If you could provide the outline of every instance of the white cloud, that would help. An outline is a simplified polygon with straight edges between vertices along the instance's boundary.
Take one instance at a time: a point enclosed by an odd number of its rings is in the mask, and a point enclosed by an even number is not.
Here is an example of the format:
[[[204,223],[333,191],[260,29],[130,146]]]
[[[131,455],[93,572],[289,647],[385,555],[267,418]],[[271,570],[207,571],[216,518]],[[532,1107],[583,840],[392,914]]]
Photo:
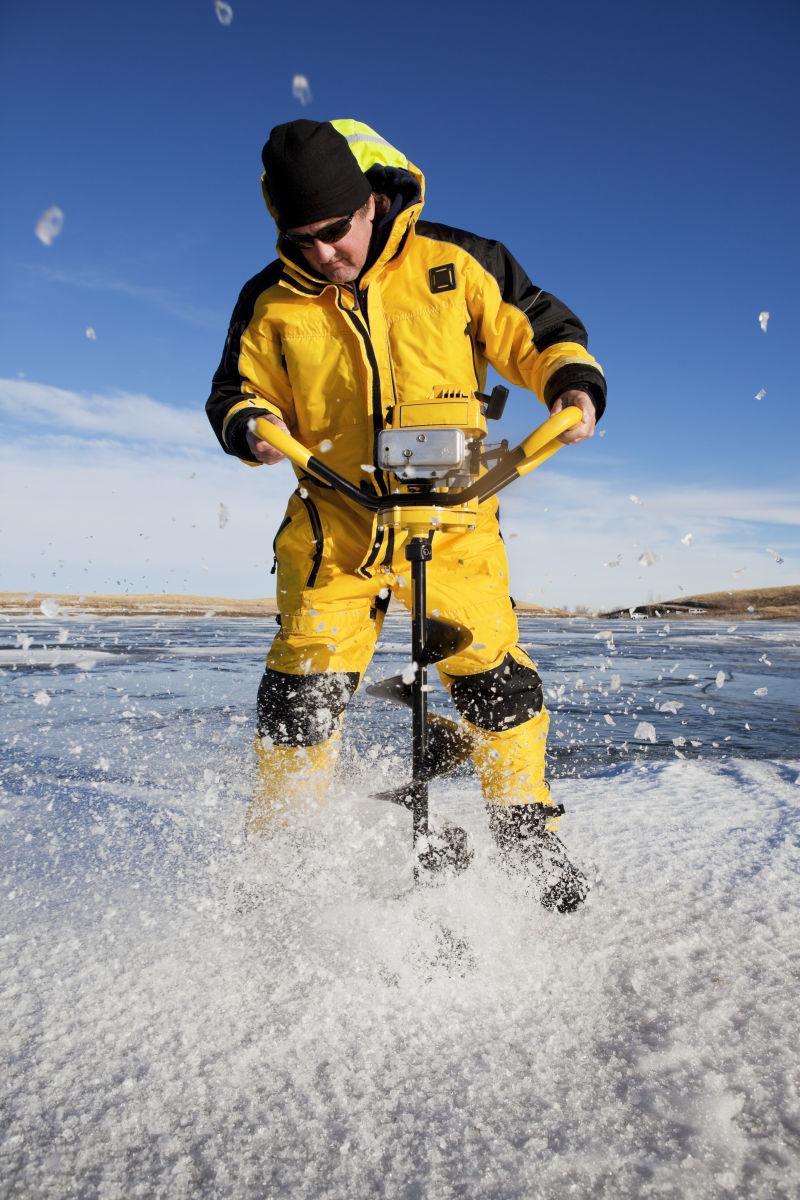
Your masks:
[[[0,449],[0,539],[3,545],[0,590],[49,590],[62,592],[173,591],[248,597],[274,594],[271,543],[295,480],[288,466],[248,468],[222,452],[201,409],[180,411],[143,395],[91,396],[13,380],[0,383],[0,409],[6,416],[18,403],[25,419],[17,436],[5,432]],[[230,514],[226,528],[220,529],[220,505]]]
[[[500,495],[502,523],[509,553],[513,593],[518,600],[605,608],[620,607],[700,592],[791,583],[794,577],[764,558],[764,546],[783,529],[779,543],[788,559],[790,546],[800,532],[800,488],[761,487],[717,488],[649,484],[647,508],[631,506],[623,464],[615,463],[613,478],[579,478],[545,465],[532,481],[527,496],[524,481]],[[690,555],[681,541],[690,522],[694,536]],[[637,561],[648,549],[657,560],[645,570]],[[532,505],[530,497],[534,488],[543,505]],[[607,564],[619,561],[618,569],[609,572]]]
[[[27,433],[39,426],[42,437],[51,438],[67,433],[103,437],[111,441],[156,442],[179,452],[190,447],[206,447],[213,436],[202,408],[182,410],[162,403],[144,395],[121,392],[108,395],[83,394],[47,385],[19,379],[0,379],[0,411],[24,427]]]
[[[38,272],[50,282],[60,283],[90,291],[118,294],[153,306],[188,323],[218,331],[227,316],[222,312],[194,304],[178,294],[162,287],[136,284],[114,277],[105,276],[88,270],[68,270],[42,266]]]
[[[289,467],[249,469],[221,452],[200,405],[182,410],[140,394],[85,395],[27,381],[0,380],[0,409],[7,427],[0,448],[0,473],[4,495],[0,515],[3,590],[102,591],[174,591],[246,597],[274,594],[271,544],[295,480]],[[648,484],[646,506],[632,506],[625,463],[614,462],[592,479],[549,465],[501,494],[501,516],[511,567],[511,590],[517,599],[552,604],[623,607],[700,591],[791,583],[800,530],[800,489],[769,487],[710,488]],[[778,545],[787,563],[778,567],[763,550]],[[648,549],[657,557],[647,570],[636,561]],[[680,542],[689,527],[694,535],[691,553]],[[221,529],[221,505],[229,518]]]

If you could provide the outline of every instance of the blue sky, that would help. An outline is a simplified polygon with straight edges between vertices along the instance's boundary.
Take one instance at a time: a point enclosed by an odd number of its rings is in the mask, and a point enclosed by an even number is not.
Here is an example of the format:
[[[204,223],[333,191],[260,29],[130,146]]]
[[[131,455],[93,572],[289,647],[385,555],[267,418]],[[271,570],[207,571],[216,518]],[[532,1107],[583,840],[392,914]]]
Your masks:
[[[553,603],[622,603],[689,589],[789,583],[798,578],[798,386],[793,351],[798,323],[796,97],[800,12],[794,3],[496,5],[486,12],[448,3],[338,9],[312,1],[299,9],[238,0],[230,26],[218,22],[212,1],[67,5],[33,1],[3,10],[1,54],[3,188],[0,245],[4,265],[0,306],[0,408],[5,486],[3,535],[10,547],[0,588],[179,588],[252,596],[273,591],[258,554],[240,562],[254,538],[269,543],[290,484],[284,473],[250,472],[223,457],[198,421],[239,286],[274,256],[274,233],[259,192],[260,149],[272,124],[298,117],[358,116],[394,142],[427,174],[427,216],[504,240],[535,282],[562,297],[583,317],[610,383],[604,438],[567,451],[508,499],[509,549],[521,593]],[[542,415],[530,396],[515,392],[503,433],[519,436]],[[64,231],[47,248],[32,235],[37,218],[53,204],[65,211]],[[304,108],[291,94],[293,74],[307,75],[314,99]],[[157,564],[136,556],[145,538],[161,546]],[[98,549],[88,569],[79,541],[89,537]],[[215,520],[221,502],[232,515],[223,530]],[[650,569],[637,563],[645,548],[657,557]],[[757,322],[763,310],[771,314],[766,334]]]

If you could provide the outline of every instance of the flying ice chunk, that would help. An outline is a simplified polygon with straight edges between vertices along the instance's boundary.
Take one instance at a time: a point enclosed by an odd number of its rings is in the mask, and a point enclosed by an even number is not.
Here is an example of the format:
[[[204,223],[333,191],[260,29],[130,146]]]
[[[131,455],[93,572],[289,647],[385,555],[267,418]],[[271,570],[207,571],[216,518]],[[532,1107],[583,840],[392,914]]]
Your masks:
[[[643,505],[643,501],[639,496],[634,494],[630,494],[629,499],[633,504],[639,506]]]
[[[694,538],[692,533],[688,532],[680,539],[682,544],[689,546],[693,543]]]
[[[215,12],[220,24],[226,27],[231,25],[234,15],[233,7],[224,0],[215,0]]]
[[[405,685],[409,686],[413,684],[417,673],[417,664],[414,662],[410,662],[404,669],[402,673],[402,680]]]
[[[771,314],[767,311],[763,311],[759,313],[758,320],[762,331],[766,333],[768,322]]]
[[[755,398],[758,402],[764,400],[767,394],[766,390],[762,388],[755,394]]]
[[[717,689],[721,689],[724,685],[726,681],[726,676],[724,671],[720,671],[716,674],[715,683]]]
[[[219,528],[222,529],[226,526],[229,520],[229,511],[224,503],[220,502],[218,510],[218,518]]]
[[[656,733],[654,725],[650,722],[642,721],[637,724],[636,730],[634,735],[637,740],[644,741],[648,741],[652,743],[656,743]]]
[[[92,341],[96,341],[96,330],[90,326],[85,329],[85,336],[88,340]]]
[[[50,598],[46,598],[40,602],[40,610],[44,616],[50,619],[54,619],[60,615],[61,611],[60,607],[54,599]]]
[[[768,695],[768,687],[760,687],[755,689],[753,694],[756,696],[761,697]]]
[[[680,709],[684,707],[683,703],[672,700],[664,702],[657,706],[658,711],[671,714],[676,715]]]
[[[329,439],[325,439],[319,443],[318,450],[322,453],[326,453],[330,451],[333,447],[333,442]]]
[[[33,697],[34,703],[40,706],[47,707],[51,702],[51,696],[44,690],[38,690]]]
[[[390,595],[388,587],[384,587],[379,590],[378,594],[378,598],[385,599]]]
[[[616,692],[621,690],[621,676],[617,673],[612,673],[609,689],[612,692]]]
[[[646,550],[639,556],[638,561],[639,565],[646,567],[652,566],[657,560],[657,556],[650,550]]]
[[[604,720],[607,725],[614,726],[616,723],[613,717],[609,714],[604,714]]]
[[[616,559],[608,561],[603,564],[605,568],[616,568],[620,566],[622,559],[622,554],[618,554]]]
[[[57,206],[52,206],[41,215],[35,227],[35,235],[45,246],[50,246],[63,229],[64,219],[64,212]]]
[[[777,564],[781,565],[784,561],[783,557],[775,550],[771,548],[767,547],[766,552],[775,560]]]
[[[686,745],[686,738],[682,736],[678,736],[674,738],[673,737],[672,742],[674,746],[679,747]]]
[[[301,105],[306,106],[311,102],[312,98],[309,81],[305,75],[297,74],[293,76],[292,85],[292,96],[299,101]]]

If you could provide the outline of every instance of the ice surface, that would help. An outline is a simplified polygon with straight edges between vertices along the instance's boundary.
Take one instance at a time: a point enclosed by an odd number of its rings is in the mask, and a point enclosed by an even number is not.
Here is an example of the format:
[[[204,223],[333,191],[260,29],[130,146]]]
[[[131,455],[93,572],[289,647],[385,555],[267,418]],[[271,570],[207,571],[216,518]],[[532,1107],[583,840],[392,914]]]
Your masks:
[[[494,861],[475,779],[469,774],[431,785],[432,810],[467,827],[477,850],[471,870],[439,888],[409,893],[409,814],[368,797],[407,778],[408,713],[357,692],[331,803],[313,831],[299,829],[245,855],[240,835],[250,782],[254,699],[272,621],[45,618],[39,614],[2,627],[11,654],[50,647],[66,623],[71,648],[98,658],[90,675],[53,661],[4,665],[0,710],[4,749],[0,771],[4,929],[0,978],[3,999],[4,1197],[348,1198],[533,1200],[578,1197],[790,1200],[800,1183],[796,1073],[800,745],[797,699],[800,626],[772,623],[673,622],[667,638],[661,622],[521,621],[522,639],[559,698],[549,704],[559,744],[552,763],[554,799],[568,805],[559,834],[594,882],[586,909],[568,918],[544,912]],[[407,619],[389,615],[371,675],[395,675],[410,656]],[[658,743],[633,744],[640,720],[658,729]],[[433,672],[432,707],[444,711],[448,700]],[[768,678],[771,693],[756,702],[751,693]],[[35,705],[39,689],[53,698],[47,709]],[[613,629],[614,650],[594,634]]]
[[[43,213],[36,224],[34,232],[37,238],[46,246],[50,246],[63,229],[64,219],[64,212],[57,206],[52,206]]]

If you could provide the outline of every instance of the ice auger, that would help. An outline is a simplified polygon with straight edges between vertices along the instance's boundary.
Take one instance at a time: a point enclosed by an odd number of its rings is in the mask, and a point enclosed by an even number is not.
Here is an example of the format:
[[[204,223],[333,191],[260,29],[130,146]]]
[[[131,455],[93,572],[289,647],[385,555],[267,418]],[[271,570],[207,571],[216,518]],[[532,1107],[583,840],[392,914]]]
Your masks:
[[[406,554],[411,574],[412,671],[369,686],[369,693],[409,705],[412,713],[412,778],[406,784],[378,795],[411,810],[416,881],[443,868],[464,869],[473,857],[465,830],[449,823],[434,832],[429,828],[428,785],[431,779],[454,768],[470,754],[470,740],[457,723],[427,711],[427,667],[462,651],[472,640],[472,633],[461,625],[426,616],[426,567],[433,554],[432,533],[474,529],[479,504],[542,464],[561,447],[560,435],[582,421],[582,411],[572,406],[549,418],[512,450],[506,442],[486,449],[487,420],[501,417],[509,390],[497,385],[490,394],[437,389],[426,400],[397,402],[387,416],[387,426],[377,434],[375,466],[394,477],[395,489],[385,497],[365,492],[320,460],[290,434],[262,418],[254,420],[254,434],[284,454],[297,467],[336,489],[351,502],[376,514],[379,526],[407,532]]]

